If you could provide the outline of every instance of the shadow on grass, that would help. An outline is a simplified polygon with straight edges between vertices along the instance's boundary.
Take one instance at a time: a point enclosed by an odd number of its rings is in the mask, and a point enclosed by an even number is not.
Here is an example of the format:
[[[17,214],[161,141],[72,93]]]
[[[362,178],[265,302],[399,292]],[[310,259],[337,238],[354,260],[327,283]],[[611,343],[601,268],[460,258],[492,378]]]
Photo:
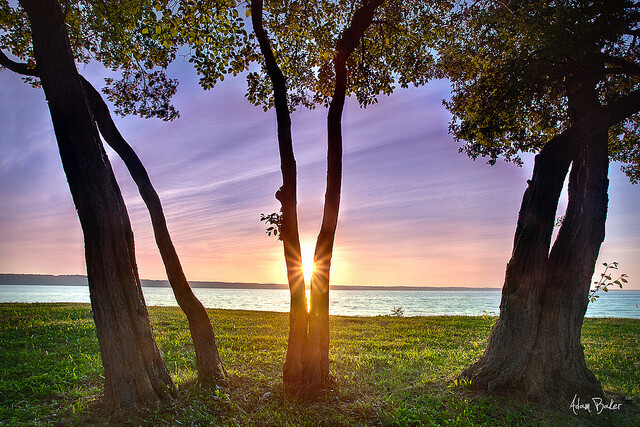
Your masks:
[[[286,348],[288,317],[286,313],[210,310],[221,354],[229,375],[229,382],[215,389],[202,388],[196,383],[195,356],[184,315],[177,308],[151,307],[150,314],[158,344],[179,390],[179,398],[171,405],[142,407],[136,415],[123,414],[107,410],[101,401],[102,369],[89,305],[79,304],[0,304],[0,424],[14,425],[45,424],[58,425],[400,425],[640,425],[640,414],[637,404],[625,401],[625,396],[638,400],[640,321],[625,319],[586,319],[583,334],[587,362],[616,402],[623,404],[621,410],[598,413],[571,414],[568,401],[565,410],[544,409],[509,396],[489,396],[476,393],[464,384],[451,383],[458,373],[482,354],[493,319],[478,317],[331,317],[331,366],[334,381],[325,392],[314,395],[301,395],[287,391],[280,380]]]

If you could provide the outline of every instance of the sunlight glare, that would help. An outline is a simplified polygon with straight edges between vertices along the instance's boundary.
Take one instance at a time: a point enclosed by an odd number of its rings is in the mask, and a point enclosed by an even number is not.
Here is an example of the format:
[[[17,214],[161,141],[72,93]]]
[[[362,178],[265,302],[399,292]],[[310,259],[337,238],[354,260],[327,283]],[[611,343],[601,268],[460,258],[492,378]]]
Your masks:
[[[311,278],[313,272],[314,266],[313,257],[314,259],[314,245],[306,243],[302,245],[301,249],[303,274],[307,285]]]

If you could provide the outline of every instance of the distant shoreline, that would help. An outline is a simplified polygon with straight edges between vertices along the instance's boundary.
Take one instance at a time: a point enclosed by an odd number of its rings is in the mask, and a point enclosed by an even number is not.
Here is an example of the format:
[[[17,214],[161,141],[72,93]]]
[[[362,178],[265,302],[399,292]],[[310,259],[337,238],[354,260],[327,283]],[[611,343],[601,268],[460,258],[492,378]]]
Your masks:
[[[27,274],[12,274],[0,273],[0,286],[5,285],[14,285],[87,286],[87,278],[83,275],[49,275]],[[498,291],[502,288],[481,287],[479,288],[473,287],[452,287],[408,286],[342,285],[330,285],[331,290],[359,290],[410,291]],[[288,285],[285,284],[206,281],[189,281],[192,288],[248,289],[288,289]],[[168,280],[159,280],[141,279],[141,285],[144,287],[170,287]]]

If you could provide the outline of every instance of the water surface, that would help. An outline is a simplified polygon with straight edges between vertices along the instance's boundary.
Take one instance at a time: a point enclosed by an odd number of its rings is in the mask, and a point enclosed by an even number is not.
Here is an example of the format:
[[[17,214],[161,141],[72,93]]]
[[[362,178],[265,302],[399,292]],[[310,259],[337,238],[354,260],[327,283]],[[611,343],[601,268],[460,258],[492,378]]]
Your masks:
[[[498,315],[499,310],[500,290],[483,291],[465,290],[454,291],[356,290],[331,290],[330,295],[330,314],[335,315],[360,316],[371,316],[391,314],[394,307],[402,307],[405,316],[461,315],[476,316],[486,314]],[[289,292],[285,289],[237,289],[215,288],[194,288],[193,291],[207,308],[237,309],[287,312],[289,308]],[[29,285],[0,285],[0,302],[90,302],[88,287],[83,286]],[[640,291],[623,291],[604,292],[595,303],[590,303],[587,312],[586,317],[617,317],[640,318]],[[160,287],[142,287],[147,305],[156,306],[178,306],[170,288]]]

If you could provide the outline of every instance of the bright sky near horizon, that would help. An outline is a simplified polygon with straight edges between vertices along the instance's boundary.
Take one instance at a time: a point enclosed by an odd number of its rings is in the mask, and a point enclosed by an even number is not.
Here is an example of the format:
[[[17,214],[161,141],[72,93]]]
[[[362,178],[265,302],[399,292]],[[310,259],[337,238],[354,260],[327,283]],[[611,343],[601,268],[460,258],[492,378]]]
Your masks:
[[[400,90],[363,111],[350,99],[343,118],[344,158],[342,201],[331,274],[331,284],[501,287],[510,253],[520,201],[533,167],[533,156],[526,156],[524,168],[500,162],[494,168],[458,153],[458,146],[446,132],[450,117],[440,101],[450,95],[447,81],[437,81],[420,88]],[[273,195],[281,184],[274,112],[254,107],[244,97],[245,83],[242,77],[229,79],[211,91],[202,91],[188,63],[177,63],[171,71],[181,82],[175,101],[182,117],[170,123],[133,117],[115,119],[123,135],[140,155],[162,200],[174,242],[189,280],[287,283],[281,242],[267,236],[259,215],[280,209]],[[85,274],[81,231],[62,168],[43,91],[31,88],[12,72],[0,69],[0,273]],[[321,220],[326,172],[325,108],[297,112],[292,116],[294,145],[298,165],[300,225],[304,256],[311,256]],[[640,289],[640,188],[629,183],[617,164],[612,164],[607,234],[599,262],[619,261],[620,271],[630,275],[628,289]],[[108,151],[132,219],[140,277],[154,279],[165,278],[146,209],[124,167],[112,151]],[[105,72],[93,64],[79,71],[100,88]],[[566,206],[566,195],[559,209]]]

